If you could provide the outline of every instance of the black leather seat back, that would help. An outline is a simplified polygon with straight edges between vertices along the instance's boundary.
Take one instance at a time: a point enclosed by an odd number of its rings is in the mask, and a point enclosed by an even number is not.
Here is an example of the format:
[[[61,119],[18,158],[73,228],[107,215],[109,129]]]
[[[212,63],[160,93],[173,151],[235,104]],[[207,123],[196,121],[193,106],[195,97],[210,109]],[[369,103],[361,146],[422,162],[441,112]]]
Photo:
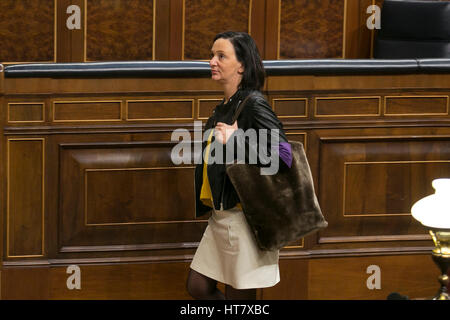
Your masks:
[[[381,29],[377,30],[377,34],[375,39],[374,58],[389,59],[428,58],[441,58],[450,57],[450,2],[444,1],[409,1],[385,0],[383,6],[381,13]]]

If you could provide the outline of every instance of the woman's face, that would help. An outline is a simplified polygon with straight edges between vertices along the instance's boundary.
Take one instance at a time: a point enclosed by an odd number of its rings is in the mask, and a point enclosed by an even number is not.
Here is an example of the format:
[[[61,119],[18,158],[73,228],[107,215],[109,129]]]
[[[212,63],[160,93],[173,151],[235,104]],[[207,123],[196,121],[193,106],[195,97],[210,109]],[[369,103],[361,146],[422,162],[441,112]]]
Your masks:
[[[224,84],[235,84],[237,88],[241,81],[242,77],[242,73],[244,69],[241,63],[237,60],[234,48],[231,42],[227,39],[219,38],[214,43],[211,50],[211,57],[210,64],[212,76],[212,79],[220,82]]]

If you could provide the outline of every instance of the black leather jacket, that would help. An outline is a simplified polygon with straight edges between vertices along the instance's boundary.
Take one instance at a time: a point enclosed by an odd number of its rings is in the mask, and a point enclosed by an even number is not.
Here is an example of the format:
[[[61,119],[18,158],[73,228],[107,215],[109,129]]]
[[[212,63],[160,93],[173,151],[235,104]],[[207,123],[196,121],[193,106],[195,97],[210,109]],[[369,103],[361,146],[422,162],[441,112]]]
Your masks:
[[[205,131],[209,129],[214,128],[217,122],[223,122],[232,125],[231,121],[239,104],[251,93],[253,94],[246,103],[242,111],[237,120],[239,129],[246,130],[252,128],[258,132],[258,129],[268,129],[269,134],[271,129],[279,129],[279,142],[287,142],[281,123],[264,97],[259,91],[250,91],[240,89],[232,96],[227,104],[222,103],[215,108],[212,115],[207,121],[204,128]],[[226,166],[223,161],[219,164],[208,161],[207,170],[214,206],[216,210],[227,210],[233,208],[239,202],[239,198],[231,182],[226,173]],[[196,165],[195,172],[195,194],[196,216],[198,217],[210,212],[212,208],[203,204],[200,197],[203,179],[203,157],[201,163]],[[203,140],[202,147],[202,155],[207,143]],[[232,135],[227,143],[228,147],[233,140]],[[224,146],[224,158],[225,158],[227,146]],[[258,157],[258,165],[262,166]],[[283,161],[279,161],[279,165],[283,165]],[[216,147],[220,142],[216,142]],[[248,155],[246,152],[246,157],[248,160]],[[236,159],[236,154],[232,156]],[[212,142],[214,142],[214,134]]]

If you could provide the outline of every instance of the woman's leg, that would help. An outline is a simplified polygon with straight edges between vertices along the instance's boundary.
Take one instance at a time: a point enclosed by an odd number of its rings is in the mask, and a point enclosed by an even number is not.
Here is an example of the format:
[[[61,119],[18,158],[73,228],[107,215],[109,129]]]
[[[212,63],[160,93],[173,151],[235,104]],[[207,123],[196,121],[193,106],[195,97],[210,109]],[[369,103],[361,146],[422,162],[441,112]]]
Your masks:
[[[224,300],[225,298],[224,294],[219,290],[217,288],[217,281],[207,277],[199,273],[192,269],[190,269],[187,281],[187,290],[190,295],[195,299],[200,300]]]
[[[236,289],[229,285],[225,285],[225,295],[227,300],[256,300],[256,289]]]

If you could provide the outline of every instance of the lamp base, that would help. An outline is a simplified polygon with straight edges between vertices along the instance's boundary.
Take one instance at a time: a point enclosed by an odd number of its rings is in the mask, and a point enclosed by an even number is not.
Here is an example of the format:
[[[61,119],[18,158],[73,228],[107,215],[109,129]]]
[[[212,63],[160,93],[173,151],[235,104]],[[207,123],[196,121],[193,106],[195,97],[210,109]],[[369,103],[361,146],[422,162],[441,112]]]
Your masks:
[[[433,297],[433,300],[450,300],[450,295],[449,297],[448,290],[449,278],[447,274],[450,266],[450,257],[441,255],[440,254],[436,254],[436,252],[433,252],[432,256],[433,260],[438,266],[441,272],[441,274],[438,278],[439,281],[441,285],[441,287],[435,297]]]

